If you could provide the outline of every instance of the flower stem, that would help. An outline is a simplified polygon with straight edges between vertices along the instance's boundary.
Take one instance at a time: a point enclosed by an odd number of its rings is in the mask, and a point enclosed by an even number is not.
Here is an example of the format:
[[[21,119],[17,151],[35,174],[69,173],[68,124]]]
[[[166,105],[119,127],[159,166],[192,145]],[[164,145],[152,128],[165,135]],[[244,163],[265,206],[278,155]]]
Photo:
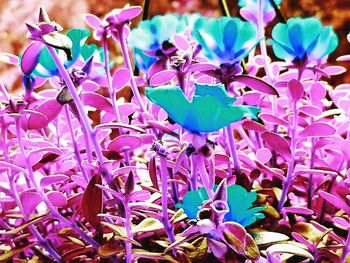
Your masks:
[[[133,71],[129,54],[127,44],[127,39],[124,32],[125,32],[125,27],[123,26],[118,32],[122,54],[126,68],[131,72],[133,72]],[[140,94],[135,80],[135,76],[132,74],[130,81],[130,83],[131,89],[141,110],[141,112],[145,112],[147,111]]]
[[[78,144],[75,138],[70,116],[69,113],[68,107],[69,106],[65,105],[65,112],[68,125],[71,136],[71,138],[73,145],[76,160],[81,171],[86,182],[89,182],[89,177],[87,174],[85,169],[82,165],[82,161],[79,149]]]
[[[133,238],[133,234],[131,230],[131,220],[132,220],[130,208],[128,204],[130,201],[128,197],[127,200],[125,202],[125,228],[127,237],[131,239]],[[126,263],[132,263],[132,244],[128,241],[125,242],[126,259]]]
[[[170,244],[171,243],[175,243],[175,239],[172,226],[170,225],[168,211],[168,207],[167,203],[168,199],[168,189],[167,191],[168,186],[167,182],[169,177],[167,168],[167,164],[166,157],[163,156],[159,154],[160,162],[161,180],[162,200],[162,204],[163,220],[164,228],[169,239]]]
[[[101,165],[105,161],[102,153],[101,147],[96,138],[96,133],[92,129],[89,123],[89,120],[87,116],[84,111],[84,108],[79,96],[73,83],[67,71],[61,62],[54,48],[48,45],[46,45],[47,48],[57,67],[69,90],[71,94],[78,111],[83,125],[87,132],[87,135],[92,143],[96,154],[97,159]],[[104,178],[109,186],[113,188],[112,175],[107,171],[103,171]]]
[[[231,16],[230,13],[226,0],[219,0],[219,3],[222,13],[223,16],[227,16],[227,17]]]
[[[241,172],[240,167],[239,161],[236,148],[233,134],[233,130],[231,125],[229,125],[225,128],[229,143],[228,145],[232,160],[234,165],[234,170],[237,177],[240,173]]]
[[[23,144],[20,131],[21,131],[21,119],[16,117],[16,133],[18,139],[18,143],[26,165],[28,178],[43,202],[45,203],[50,212],[53,217],[58,219],[62,223],[70,227],[80,235],[82,239],[84,239],[87,243],[91,244],[94,248],[98,248],[99,244],[91,238],[74,223],[70,221],[64,217],[59,213],[45,194],[42,188],[38,184],[35,179],[32,167],[30,163],[29,157],[27,154]]]
[[[269,1],[273,7],[275,11],[276,15],[280,22],[284,23],[285,24],[287,22],[284,16],[281,11],[277,5],[274,0],[269,0]]]
[[[288,166],[286,178],[283,184],[282,192],[281,197],[278,203],[277,211],[280,212],[286,200],[287,195],[292,181],[294,177],[295,158],[296,144],[297,139],[296,137],[296,133],[298,122],[298,112],[297,105],[296,101],[293,100],[292,105],[293,113],[293,117],[291,129],[291,156],[288,162]]]
[[[190,181],[190,189],[193,190],[197,190],[197,165],[196,156],[193,152],[190,157],[191,170]]]
[[[208,172],[207,171],[205,167],[204,157],[202,154],[198,153],[197,158],[199,172],[202,180],[203,185],[205,188],[210,199],[211,198],[212,198],[214,194],[213,191],[213,185],[211,185]]]
[[[102,39],[103,50],[104,62],[104,66],[106,74],[107,81],[108,83],[108,87],[111,99],[114,112],[115,116],[117,122],[121,122],[121,119],[117,104],[116,95],[115,89],[112,86],[111,74],[110,73],[109,67],[108,48],[108,44],[107,39],[108,38],[104,37]]]

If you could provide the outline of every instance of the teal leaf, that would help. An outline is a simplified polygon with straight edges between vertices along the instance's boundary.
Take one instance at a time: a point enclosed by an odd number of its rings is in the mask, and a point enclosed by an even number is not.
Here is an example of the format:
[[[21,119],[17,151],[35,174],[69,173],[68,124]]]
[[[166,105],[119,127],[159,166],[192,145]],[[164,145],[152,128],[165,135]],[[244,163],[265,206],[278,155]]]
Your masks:
[[[239,105],[233,105],[236,99],[227,94],[222,84],[210,85],[205,85],[195,84],[196,89],[192,103],[187,99],[181,89],[176,86],[163,86],[154,88],[146,87],[146,94],[147,98],[164,109],[170,117],[174,121],[186,129],[194,133],[204,133],[216,131],[232,123],[243,119],[244,117],[255,118],[260,110],[260,108],[251,106]]]

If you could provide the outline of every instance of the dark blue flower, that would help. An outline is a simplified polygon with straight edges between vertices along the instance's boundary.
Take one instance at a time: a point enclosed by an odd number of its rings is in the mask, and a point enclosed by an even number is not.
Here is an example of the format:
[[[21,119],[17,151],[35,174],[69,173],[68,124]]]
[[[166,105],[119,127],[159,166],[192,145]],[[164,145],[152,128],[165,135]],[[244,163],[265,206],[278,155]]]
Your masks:
[[[272,45],[275,55],[279,58],[300,65],[300,64],[305,65],[310,62],[319,60],[333,52],[338,45],[338,38],[331,26],[322,27],[322,25],[319,19],[313,17],[311,18],[289,18],[286,24],[282,23],[277,24],[273,29],[272,34],[273,39],[269,41]]]

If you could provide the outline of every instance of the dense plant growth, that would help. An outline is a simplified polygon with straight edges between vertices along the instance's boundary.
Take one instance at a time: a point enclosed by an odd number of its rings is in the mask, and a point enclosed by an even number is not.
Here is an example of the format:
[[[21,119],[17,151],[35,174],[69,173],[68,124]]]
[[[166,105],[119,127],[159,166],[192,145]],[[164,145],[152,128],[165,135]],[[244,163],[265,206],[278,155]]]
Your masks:
[[[337,48],[338,38],[331,26],[325,26],[316,18],[284,18],[277,7],[282,1],[252,0],[239,0],[241,18],[235,17],[206,18],[198,14],[184,15],[168,14],[141,21],[134,29],[130,29],[131,22],[142,13],[142,8],[137,6],[114,10],[103,19],[89,13],[84,19],[101,47],[89,43],[90,30],[74,28],[65,32],[57,22],[51,21],[45,10],[40,8],[38,21],[26,22],[30,42],[22,55],[0,54],[23,73],[23,91],[20,95],[10,94],[0,81],[0,262],[302,262],[350,262],[350,103],[350,84],[331,87],[329,80],[346,71],[343,67],[327,64],[327,56]],[[112,48],[110,38],[120,49],[123,60],[120,64],[112,61],[108,50]],[[274,20],[276,13],[281,22],[274,25],[271,35],[265,35],[265,27]],[[130,98],[119,96],[121,90],[130,89]],[[349,55],[344,55],[339,60],[350,61]],[[269,55],[267,44],[273,46]]]

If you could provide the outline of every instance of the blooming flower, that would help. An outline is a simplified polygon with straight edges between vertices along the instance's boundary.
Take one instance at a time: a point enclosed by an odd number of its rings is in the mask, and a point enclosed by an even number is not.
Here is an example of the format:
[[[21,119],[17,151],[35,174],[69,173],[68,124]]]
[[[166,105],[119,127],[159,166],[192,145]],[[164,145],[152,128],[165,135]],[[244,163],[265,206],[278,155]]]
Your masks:
[[[259,0],[239,0],[238,5],[240,8],[241,6],[240,13],[243,18],[256,24],[258,23],[259,9]],[[275,12],[273,7],[269,0],[262,0],[262,8],[263,22],[265,25],[272,21],[273,20],[275,16]],[[278,7],[281,4],[282,0],[274,0],[274,1]]]
[[[312,61],[319,60],[333,52],[336,48],[338,44],[338,38],[331,26],[322,27],[320,20],[312,17],[313,18],[289,18],[286,24],[280,23],[273,28],[272,35],[273,40],[270,40],[275,54],[278,58],[297,64],[305,65]]]
[[[222,17],[219,19],[212,18],[210,19],[202,17],[196,21],[193,34],[196,40],[200,43],[203,48],[204,55],[210,60],[222,63],[233,63],[240,62],[243,58],[247,56],[250,51],[257,43],[257,33],[256,28],[253,23],[243,21],[238,18]]]
[[[231,123],[238,121],[245,117],[255,118],[260,109],[252,106],[238,105],[233,105],[236,99],[228,95],[225,90],[224,85],[220,84],[212,85],[207,85],[195,84],[195,93],[192,102],[187,99],[180,87],[176,86],[162,86],[154,88],[146,88],[146,95],[151,101],[164,109],[172,120],[193,133],[211,132],[216,131],[226,126]]]
[[[257,198],[256,192],[249,192],[241,186],[237,185],[231,185],[227,187],[227,206],[228,204],[227,212],[224,216],[223,221],[233,221],[238,223],[245,227],[253,224],[256,220],[264,218],[264,215],[260,212],[264,210],[264,207],[251,207]],[[177,208],[182,208],[190,220],[191,219],[196,219],[200,214],[204,212],[202,208],[204,208],[208,205],[204,204],[209,200],[208,194],[203,186],[202,188],[198,190],[188,191],[184,196],[182,204],[177,204]]]
[[[172,35],[177,32],[182,28],[179,15],[174,14],[169,14],[161,16],[156,16],[149,20],[142,21],[136,28],[131,31],[128,40],[130,46],[134,48],[135,62],[138,67],[146,72],[150,67],[156,60],[156,58],[166,54],[172,53],[174,49],[173,45],[169,41]],[[143,63],[146,59],[147,63]]]

